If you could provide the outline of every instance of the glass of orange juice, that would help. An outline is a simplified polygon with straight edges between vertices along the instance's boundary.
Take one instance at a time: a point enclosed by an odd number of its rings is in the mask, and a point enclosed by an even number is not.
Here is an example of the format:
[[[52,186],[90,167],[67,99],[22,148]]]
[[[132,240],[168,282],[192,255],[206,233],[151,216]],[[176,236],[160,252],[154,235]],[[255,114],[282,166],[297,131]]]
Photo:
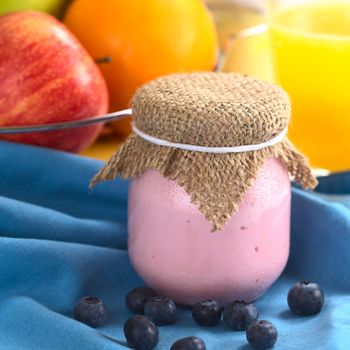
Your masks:
[[[292,103],[292,120],[289,130],[289,136],[296,146],[307,155],[314,167],[334,171],[350,169],[350,0],[270,0],[268,22],[273,56],[275,79],[289,93]]]

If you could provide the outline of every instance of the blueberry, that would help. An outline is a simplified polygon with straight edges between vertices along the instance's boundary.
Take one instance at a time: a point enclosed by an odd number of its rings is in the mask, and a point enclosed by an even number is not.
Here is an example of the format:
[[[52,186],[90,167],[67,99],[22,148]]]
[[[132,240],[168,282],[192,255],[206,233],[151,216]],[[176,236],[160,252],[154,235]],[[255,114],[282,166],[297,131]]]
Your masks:
[[[175,322],[176,314],[176,308],[175,304],[171,299],[164,297],[154,297],[146,302],[144,310],[145,316],[149,318],[153,322],[157,325],[166,325],[171,324]]]
[[[95,328],[102,325],[105,320],[106,316],[106,312],[104,304],[99,298],[91,296],[87,296],[80,299],[76,305],[74,311],[74,319]]]
[[[195,322],[203,326],[213,326],[217,325],[220,321],[222,314],[222,308],[217,301],[211,300],[207,300],[205,301],[199,302],[194,305],[192,309],[192,316]]]
[[[277,340],[278,334],[277,330],[271,322],[263,320],[259,321],[256,321],[250,324],[247,330],[246,335],[248,341],[251,346],[255,349],[263,350],[272,348]]]
[[[205,344],[203,340],[197,337],[193,336],[189,337],[183,338],[177,341],[171,346],[170,350],[206,350],[206,348]]]
[[[288,304],[291,311],[298,315],[304,316],[308,316],[316,314],[320,312],[324,303],[324,294],[319,285],[315,283],[311,283],[307,281],[297,282],[289,291],[288,296]]]
[[[146,302],[150,299],[157,296],[158,295],[153,289],[145,287],[137,287],[139,288],[135,288],[128,292],[127,296],[125,301],[127,306],[130,311],[139,314],[144,314],[144,307]]]
[[[146,316],[134,316],[128,319],[124,325],[124,332],[128,345],[134,349],[139,350],[150,350],[154,349],[157,345],[159,341],[159,333],[158,329],[153,322],[150,321]]]
[[[243,301],[235,301],[228,304],[224,309],[223,313],[223,317],[224,321],[229,328],[239,331],[246,330],[251,323],[257,320],[258,316],[258,311],[252,303],[247,303]]]

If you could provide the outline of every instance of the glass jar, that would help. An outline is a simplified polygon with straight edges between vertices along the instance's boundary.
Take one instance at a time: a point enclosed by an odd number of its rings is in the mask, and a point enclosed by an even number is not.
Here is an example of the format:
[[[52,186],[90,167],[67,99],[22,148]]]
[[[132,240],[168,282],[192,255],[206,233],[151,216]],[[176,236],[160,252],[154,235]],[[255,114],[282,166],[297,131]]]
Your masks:
[[[256,300],[279,277],[287,261],[289,249],[290,203],[291,192],[289,174],[305,188],[313,188],[317,184],[305,159],[293,146],[286,137],[290,114],[289,98],[283,90],[273,84],[238,74],[226,73],[193,73],[165,76],[148,83],[138,90],[133,99],[132,106],[134,116],[133,133],[94,179],[93,183],[119,176],[132,178],[129,195],[129,241],[128,248],[131,261],[136,270],[148,285],[179,303],[190,305],[202,299],[215,299],[224,304],[233,300]]]
[[[136,270],[146,283],[163,294],[172,298],[179,303],[191,305],[200,300],[213,299],[225,304],[234,300],[252,301],[261,296],[281,274],[287,262],[289,251],[291,190],[288,173],[279,160],[271,158],[260,171],[257,179],[247,193],[239,210],[228,222],[222,231],[212,233],[210,224],[196,206],[192,203],[188,194],[175,182],[164,177],[157,170],[149,170],[139,177],[131,181],[129,193],[129,231],[128,248],[131,261]]]
[[[292,123],[289,132],[289,136],[299,149],[309,157],[313,167],[335,171],[350,169],[350,158],[346,156],[350,151],[350,101],[349,97],[350,65],[350,0],[269,0],[269,24],[276,81],[289,93],[293,109]]]

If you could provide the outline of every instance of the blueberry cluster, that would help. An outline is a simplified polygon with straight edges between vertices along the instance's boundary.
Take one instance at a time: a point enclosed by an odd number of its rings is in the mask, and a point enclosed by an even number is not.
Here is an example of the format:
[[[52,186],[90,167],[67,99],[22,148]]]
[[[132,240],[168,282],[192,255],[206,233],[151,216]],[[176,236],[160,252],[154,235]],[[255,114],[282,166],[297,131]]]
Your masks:
[[[136,350],[154,350],[159,342],[159,331],[157,326],[163,326],[172,324],[176,322],[176,305],[171,299],[158,295],[153,289],[145,287],[140,287],[132,290],[127,294],[125,302],[129,310],[137,315],[129,318],[124,325],[124,333],[128,346]],[[253,304],[242,301],[234,301],[228,304],[223,308],[216,300],[206,300],[196,303],[192,308],[192,316],[194,321],[201,326],[210,327],[218,325],[222,317],[228,328],[237,331],[246,331],[246,337],[249,344],[255,349],[263,350],[272,348],[276,342],[278,337],[277,329],[271,322],[264,320],[258,320],[258,311]],[[321,289],[317,284],[306,281],[302,281],[294,285],[289,291],[287,300],[290,310],[296,314],[302,316],[314,315],[320,312],[324,303],[324,295]],[[80,299],[74,310],[74,319],[93,327],[101,326],[106,319],[106,310],[102,301],[96,297],[85,297]],[[206,346],[203,340],[194,336],[178,339],[169,350],[206,350]]]
[[[237,331],[246,331],[246,336],[249,343],[253,348],[260,349],[269,349],[276,343],[278,334],[277,331],[273,324],[267,321],[257,321],[258,317],[258,311],[253,304],[242,301],[234,301],[228,304],[223,309],[216,301],[208,300],[194,304],[192,311],[193,319],[199,324],[203,326],[213,326],[218,324],[222,314],[224,322],[228,328]]]

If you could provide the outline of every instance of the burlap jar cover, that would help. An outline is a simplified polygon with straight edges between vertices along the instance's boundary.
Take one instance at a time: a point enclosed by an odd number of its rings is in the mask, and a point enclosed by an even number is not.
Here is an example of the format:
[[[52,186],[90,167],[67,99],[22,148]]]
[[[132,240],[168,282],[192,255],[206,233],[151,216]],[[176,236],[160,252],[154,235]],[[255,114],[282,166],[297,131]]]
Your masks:
[[[141,87],[136,93],[132,101],[134,124],[140,131],[148,135],[175,143],[214,147],[227,147],[258,144],[271,140],[288,127],[291,111],[289,98],[283,90],[272,84],[237,74],[229,73],[194,73],[192,74],[176,74],[157,79]],[[255,151],[219,154],[191,151],[158,145],[145,140],[133,133],[92,181],[92,185],[99,181],[113,179],[119,176],[123,178],[139,176],[148,169],[156,169],[164,176],[175,181],[182,186],[207,219],[213,226],[213,231],[219,230],[237,210],[247,191],[257,177],[259,170],[270,157],[280,158],[293,178],[305,188],[313,188],[318,183],[311,173],[307,161],[286,138],[277,144]]]

